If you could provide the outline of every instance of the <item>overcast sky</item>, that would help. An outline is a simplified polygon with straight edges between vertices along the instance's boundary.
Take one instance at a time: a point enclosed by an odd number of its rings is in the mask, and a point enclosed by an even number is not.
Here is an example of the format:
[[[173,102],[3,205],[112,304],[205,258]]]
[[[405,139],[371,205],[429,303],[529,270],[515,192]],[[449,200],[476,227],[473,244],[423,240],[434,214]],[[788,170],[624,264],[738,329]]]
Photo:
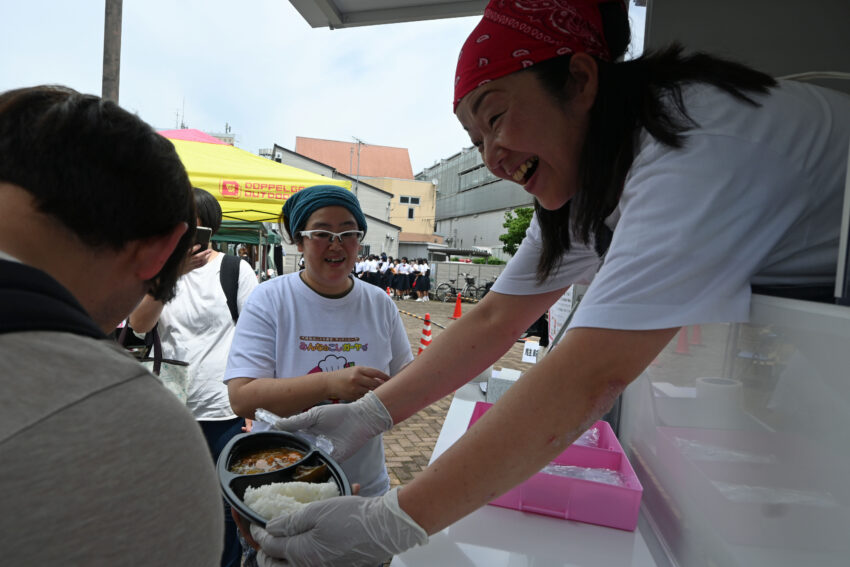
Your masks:
[[[287,0],[124,0],[120,87],[120,104],[158,129],[176,128],[181,120],[190,128],[221,133],[229,123],[237,146],[253,153],[276,144],[294,150],[296,135],[351,142],[355,137],[370,144],[408,148],[415,173],[471,144],[451,112],[453,74],[459,47],[480,18],[462,18],[335,30],[311,28]],[[46,83],[64,84],[83,92],[101,95],[104,12],[104,0],[2,0],[0,7],[0,90]],[[630,6],[636,29],[643,30],[643,9]]]

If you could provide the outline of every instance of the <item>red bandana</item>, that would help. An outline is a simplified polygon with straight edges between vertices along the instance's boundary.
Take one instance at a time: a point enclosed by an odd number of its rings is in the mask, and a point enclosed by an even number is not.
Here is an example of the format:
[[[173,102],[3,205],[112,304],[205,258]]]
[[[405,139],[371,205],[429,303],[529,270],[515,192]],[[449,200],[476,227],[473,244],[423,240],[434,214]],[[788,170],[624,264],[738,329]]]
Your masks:
[[[485,10],[483,18],[464,43],[458,61],[455,81],[454,110],[463,97],[478,86],[553,57],[578,52],[585,52],[604,60],[610,60],[610,54],[603,35],[601,17],[597,6],[602,0],[491,0]]]

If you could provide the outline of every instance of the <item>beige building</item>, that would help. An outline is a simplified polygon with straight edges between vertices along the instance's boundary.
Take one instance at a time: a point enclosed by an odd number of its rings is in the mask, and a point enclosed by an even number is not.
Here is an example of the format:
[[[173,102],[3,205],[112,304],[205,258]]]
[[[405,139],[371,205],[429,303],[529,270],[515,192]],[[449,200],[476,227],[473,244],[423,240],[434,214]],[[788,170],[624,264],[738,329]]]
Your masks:
[[[393,194],[393,198],[390,205],[388,222],[402,227],[402,233],[410,233],[426,235],[431,235],[434,231],[436,199],[435,187],[431,182],[402,179],[397,179],[381,177],[370,177],[365,180],[371,185]]]
[[[326,164],[355,179],[351,187],[360,200],[360,184],[381,190],[392,195],[388,208],[388,223],[401,227],[397,244],[397,253],[399,257],[405,256],[409,258],[431,257],[430,250],[444,248],[442,236],[434,235],[436,206],[436,186],[428,181],[414,180],[408,149],[368,144],[359,141],[345,142],[304,137],[298,136],[296,140],[296,154]]]
[[[432,259],[431,252],[436,248],[443,248],[443,237],[434,234],[436,202],[436,187],[431,182],[402,179],[382,178],[367,178],[367,182],[392,194],[389,216],[389,222],[400,227],[398,253],[400,257]]]

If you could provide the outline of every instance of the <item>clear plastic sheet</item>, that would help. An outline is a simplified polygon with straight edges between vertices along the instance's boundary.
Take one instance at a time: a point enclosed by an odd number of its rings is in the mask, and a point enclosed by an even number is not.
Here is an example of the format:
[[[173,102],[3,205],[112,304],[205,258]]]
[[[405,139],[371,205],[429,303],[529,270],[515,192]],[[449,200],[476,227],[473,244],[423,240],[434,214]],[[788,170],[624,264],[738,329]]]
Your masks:
[[[598,427],[593,426],[581,435],[573,444],[578,445],[590,447],[598,447],[600,434]]]
[[[835,508],[840,505],[830,493],[792,489],[779,487],[757,486],[712,481],[713,485],[719,490],[724,497],[734,502],[753,504],[783,504],[806,505],[824,508]]]
[[[323,435],[314,435],[305,430],[300,430],[295,433],[306,441],[325,453],[331,455],[334,447],[330,439]],[[257,408],[255,411],[255,420],[268,424],[273,429],[277,429],[276,424],[282,418],[274,413],[263,408]]]
[[[600,468],[591,468],[576,466],[551,463],[541,470],[542,473],[597,482],[610,485],[619,486],[625,486],[622,476],[618,471],[610,469]]]
[[[770,454],[759,454],[727,448],[706,443],[675,437],[675,444],[683,456],[692,460],[707,461],[716,461],[736,463],[775,464],[777,461],[777,456]]]

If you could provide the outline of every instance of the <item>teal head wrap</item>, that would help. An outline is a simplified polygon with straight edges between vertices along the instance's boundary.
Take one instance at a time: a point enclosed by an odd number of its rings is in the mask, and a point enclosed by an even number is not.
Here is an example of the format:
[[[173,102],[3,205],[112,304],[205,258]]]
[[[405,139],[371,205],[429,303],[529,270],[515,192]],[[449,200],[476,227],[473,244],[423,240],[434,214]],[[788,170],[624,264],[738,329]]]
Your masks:
[[[351,212],[354,217],[359,229],[366,232],[367,226],[365,216],[362,211],[359,202],[352,192],[338,186],[326,185],[319,185],[302,189],[287,199],[282,209],[282,216],[288,220],[290,236],[294,237],[305,225],[311,214],[321,208],[332,206],[342,206]]]

